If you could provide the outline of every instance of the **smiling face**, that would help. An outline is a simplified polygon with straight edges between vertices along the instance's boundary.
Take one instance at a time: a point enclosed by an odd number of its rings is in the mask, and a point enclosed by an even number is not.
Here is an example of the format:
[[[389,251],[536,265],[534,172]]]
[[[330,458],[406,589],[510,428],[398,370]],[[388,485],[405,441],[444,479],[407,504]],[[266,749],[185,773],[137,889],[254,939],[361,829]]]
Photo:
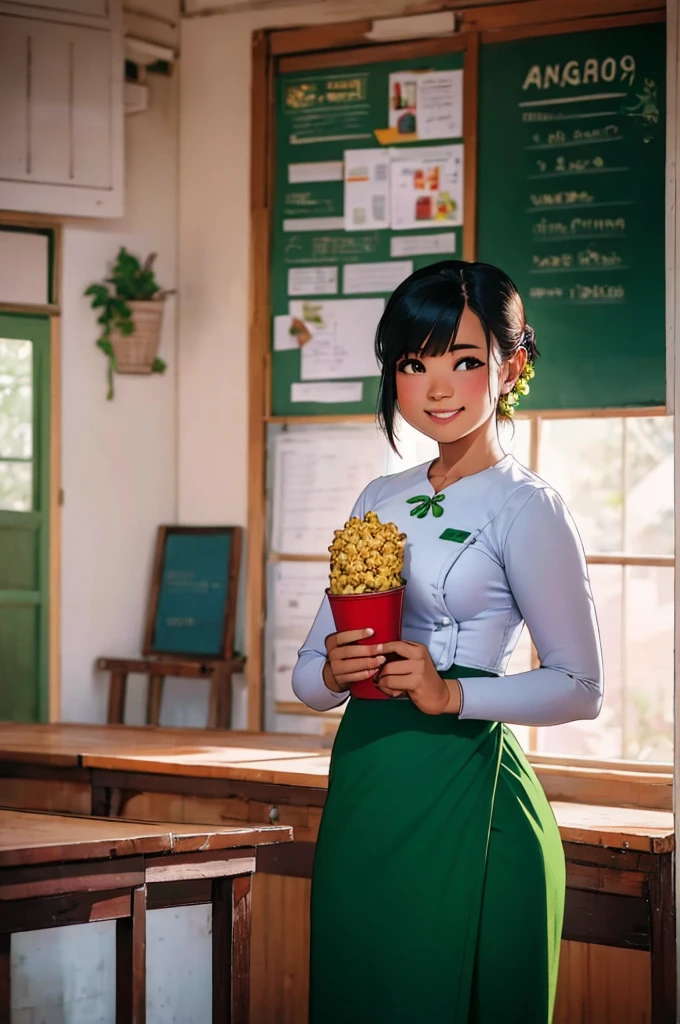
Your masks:
[[[484,329],[477,316],[466,306],[462,313],[453,346],[441,356],[429,356],[411,352],[396,364],[396,388],[398,404],[402,415],[412,426],[441,443],[449,443],[462,438],[494,418],[499,395],[506,391],[521,370],[516,367],[517,357],[499,363],[498,348],[492,337],[489,353]]]

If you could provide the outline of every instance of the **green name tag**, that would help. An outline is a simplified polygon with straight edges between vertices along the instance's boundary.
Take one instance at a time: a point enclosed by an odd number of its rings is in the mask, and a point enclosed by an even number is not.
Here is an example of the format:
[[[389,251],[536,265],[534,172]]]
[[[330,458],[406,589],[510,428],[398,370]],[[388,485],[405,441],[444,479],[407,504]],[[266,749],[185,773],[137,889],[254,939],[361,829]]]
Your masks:
[[[459,543],[463,543],[470,535],[470,532],[448,528],[440,535],[440,539]]]

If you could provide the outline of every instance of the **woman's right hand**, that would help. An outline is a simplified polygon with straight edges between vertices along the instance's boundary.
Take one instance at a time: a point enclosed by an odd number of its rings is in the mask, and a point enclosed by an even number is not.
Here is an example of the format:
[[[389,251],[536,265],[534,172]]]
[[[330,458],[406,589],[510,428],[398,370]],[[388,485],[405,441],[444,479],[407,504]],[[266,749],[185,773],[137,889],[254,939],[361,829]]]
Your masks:
[[[360,645],[358,641],[372,635],[373,629],[363,629],[330,634],[326,639],[327,660],[324,666],[323,675],[324,682],[327,688],[335,692],[344,692],[352,684],[375,676],[385,661],[382,651],[382,644],[372,645]]]

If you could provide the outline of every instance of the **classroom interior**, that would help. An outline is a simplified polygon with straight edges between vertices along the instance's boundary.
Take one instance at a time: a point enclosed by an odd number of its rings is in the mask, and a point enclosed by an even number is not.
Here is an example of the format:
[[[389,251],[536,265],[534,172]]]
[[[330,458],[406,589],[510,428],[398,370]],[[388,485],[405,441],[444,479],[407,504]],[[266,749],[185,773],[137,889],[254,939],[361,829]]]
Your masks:
[[[564,495],[584,542],[605,654],[605,704],[599,719],[515,730],[554,808],[567,860],[567,900],[554,1024],[670,1024],[677,1019],[677,962],[674,805],[677,638],[674,519],[676,362],[678,212],[676,198],[679,4],[660,0],[373,0],[0,0],[0,736],[0,914],[0,1020],[15,1024],[208,1024],[307,1024],[310,874],[339,714],[311,712],[292,693],[291,671],[329,574],[327,546],[366,481],[436,457],[434,442],[403,425],[400,458],[375,428],[378,371],[370,355],[375,324],[391,291],[414,269],[444,258],[480,259],[506,268],[520,287],[542,351],[541,375],[501,436],[504,447]],[[114,273],[122,299],[147,300],[128,332],[106,318],[105,282]],[[525,630],[508,672],[538,667],[537,654]],[[125,294],[129,255],[147,275],[147,292]],[[427,200],[397,182],[423,178]],[[332,336],[313,342],[325,314]]]

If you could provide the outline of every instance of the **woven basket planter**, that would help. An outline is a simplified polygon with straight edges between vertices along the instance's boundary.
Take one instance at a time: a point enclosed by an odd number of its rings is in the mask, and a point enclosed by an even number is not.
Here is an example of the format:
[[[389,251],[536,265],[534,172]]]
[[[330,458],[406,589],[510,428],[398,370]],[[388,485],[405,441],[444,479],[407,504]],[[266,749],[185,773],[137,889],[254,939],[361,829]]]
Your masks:
[[[164,303],[160,301],[129,301],[127,304],[131,310],[134,332],[128,335],[123,335],[115,328],[111,329],[110,340],[114,353],[117,373],[125,374],[151,374],[152,364],[157,356],[160,343],[161,329]]]

